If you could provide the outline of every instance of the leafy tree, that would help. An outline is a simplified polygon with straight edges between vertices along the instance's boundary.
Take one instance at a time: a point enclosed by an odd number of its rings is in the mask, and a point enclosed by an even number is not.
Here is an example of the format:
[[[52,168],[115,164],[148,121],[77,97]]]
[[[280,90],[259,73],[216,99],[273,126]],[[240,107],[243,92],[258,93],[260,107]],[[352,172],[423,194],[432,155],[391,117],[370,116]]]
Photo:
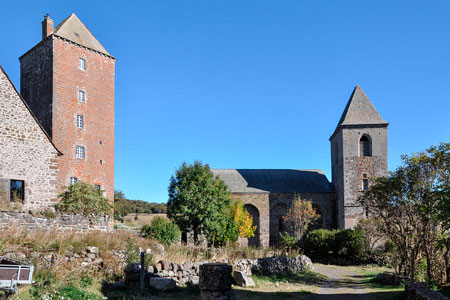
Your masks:
[[[174,221],[183,231],[193,231],[194,241],[197,245],[200,234],[204,234],[211,245],[220,242],[224,239],[235,238],[232,232],[236,230],[234,222],[230,222],[230,218],[227,210],[231,202],[231,195],[223,181],[213,175],[208,165],[196,160],[192,165],[183,163],[180,168],[176,170],[175,175],[171,177],[168,190],[169,194],[169,199],[167,205],[167,213],[170,219]]]
[[[145,201],[139,200],[131,200],[127,199],[123,192],[120,190],[115,190],[114,195],[114,212],[115,218],[120,220],[125,216],[131,213],[145,213],[149,214],[162,213],[166,213],[166,205],[163,203],[150,203]]]
[[[306,232],[310,224],[319,218],[319,216],[316,212],[316,210],[312,207],[312,203],[309,201],[299,199],[294,201],[291,208],[288,209],[287,215],[283,217],[283,221],[289,232],[293,234],[299,241]]]
[[[177,241],[179,241],[180,235],[180,231],[177,225],[163,217],[157,216],[153,218],[150,225],[144,225],[141,231],[141,235],[142,235],[151,239],[155,239],[167,246],[172,244]]]
[[[379,219],[380,218],[373,217],[369,217],[371,218],[360,219],[355,229],[361,232],[367,241],[368,247],[368,251],[369,253],[373,252],[375,245],[383,239],[384,235],[381,230],[382,225]]]
[[[359,198],[362,204],[369,207],[373,213],[382,220],[382,231],[394,242],[399,258],[399,267],[408,275],[414,274],[416,264],[421,255],[425,256],[427,277],[430,281],[437,278],[435,265],[439,257],[436,252],[439,248],[439,241],[442,234],[441,228],[446,229],[449,196],[450,170],[450,144],[443,143],[438,146],[433,146],[423,152],[414,154],[410,156],[402,156],[403,164],[387,177],[375,179],[375,183]]]
[[[68,187],[66,191],[58,196],[62,198],[59,203],[55,205],[56,210],[67,213],[74,213],[86,215],[93,214],[102,214],[100,213],[111,215],[112,211],[112,208],[107,198],[103,196],[103,192],[99,190],[93,185],[80,181]]]
[[[230,206],[230,214],[234,221],[239,232],[239,236],[245,238],[253,237],[254,233],[258,226],[253,226],[253,219],[249,212],[244,208],[244,205],[240,199],[232,202]]]

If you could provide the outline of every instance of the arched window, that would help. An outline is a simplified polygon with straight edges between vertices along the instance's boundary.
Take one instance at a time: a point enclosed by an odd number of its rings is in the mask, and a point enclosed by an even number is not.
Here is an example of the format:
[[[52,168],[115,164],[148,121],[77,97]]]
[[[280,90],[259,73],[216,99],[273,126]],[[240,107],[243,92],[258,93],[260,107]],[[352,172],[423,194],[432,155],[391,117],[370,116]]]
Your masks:
[[[359,142],[360,157],[361,156],[372,156],[371,145],[371,143],[369,138],[367,135],[363,135],[365,136],[362,136]]]

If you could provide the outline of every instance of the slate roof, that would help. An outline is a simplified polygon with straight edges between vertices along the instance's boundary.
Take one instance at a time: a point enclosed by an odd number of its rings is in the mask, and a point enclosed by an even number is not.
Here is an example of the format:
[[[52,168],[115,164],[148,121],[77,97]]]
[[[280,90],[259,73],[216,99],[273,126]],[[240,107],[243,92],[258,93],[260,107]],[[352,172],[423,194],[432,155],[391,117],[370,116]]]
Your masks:
[[[306,170],[284,169],[212,169],[213,173],[223,180],[232,193],[296,193],[310,193],[333,192],[331,184],[321,170]]]
[[[384,120],[379,114],[367,96],[358,84],[354,89],[352,93],[344,111],[340,119],[336,128],[335,133],[339,127],[349,125],[386,125],[390,124]]]
[[[72,14],[55,27],[53,34],[83,46],[105,54],[110,55],[106,50],[83,23],[79,19],[73,12]]]

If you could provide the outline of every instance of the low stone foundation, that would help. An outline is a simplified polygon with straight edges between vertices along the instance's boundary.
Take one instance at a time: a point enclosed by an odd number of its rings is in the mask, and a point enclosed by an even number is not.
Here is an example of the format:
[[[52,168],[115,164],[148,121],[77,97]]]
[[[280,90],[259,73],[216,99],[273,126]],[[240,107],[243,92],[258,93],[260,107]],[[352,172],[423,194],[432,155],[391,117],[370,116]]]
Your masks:
[[[70,215],[62,214],[57,214],[46,216],[45,213],[30,213],[11,211],[0,211],[0,229],[5,230],[10,228],[14,228],[30,230],[37,230],[75,231],[83,232],[92,231],[103,231],[107,232],[112,230],[112,219],[109,215],[97,216]]]
[[[450,299],[437,292],[432,290],[422,283],[406,283],[405,286],[405,291],[407,295],[407,299],[410,300],[447,300]]]

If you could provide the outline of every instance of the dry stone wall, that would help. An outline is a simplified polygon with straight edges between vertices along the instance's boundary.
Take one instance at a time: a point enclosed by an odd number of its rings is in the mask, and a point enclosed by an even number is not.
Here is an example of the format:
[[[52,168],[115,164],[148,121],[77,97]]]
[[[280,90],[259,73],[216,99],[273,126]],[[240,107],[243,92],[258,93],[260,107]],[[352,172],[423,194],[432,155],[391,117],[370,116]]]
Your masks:
[[[110,231],[112,220],[110,216],[94,216],[72,215],[64,214],[55,216],[50,218],[45,216],[44,214],[38,213],[33,214],[13,211],[6,212],[4,211],[0,211],[0,230],[4,230],[10,228],[16,228],[28,230],[40,230],[73,231],[83,232],[94,231]]]

